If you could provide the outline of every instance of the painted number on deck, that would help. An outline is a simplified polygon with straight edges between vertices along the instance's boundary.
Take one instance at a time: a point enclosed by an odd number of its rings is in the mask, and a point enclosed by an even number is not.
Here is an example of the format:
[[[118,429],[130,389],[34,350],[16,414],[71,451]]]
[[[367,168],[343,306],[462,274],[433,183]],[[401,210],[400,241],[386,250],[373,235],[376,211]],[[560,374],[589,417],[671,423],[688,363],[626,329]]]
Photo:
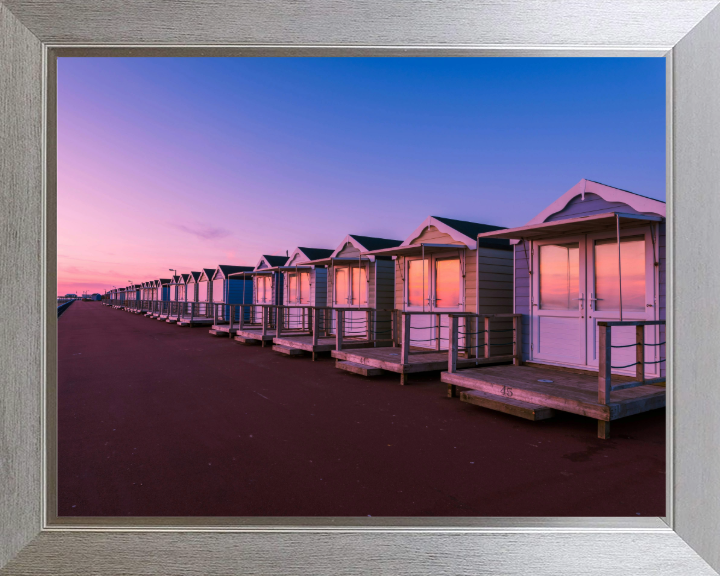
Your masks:
[[[501,393],[506,396],[508,397],[512,397],[513,395],[512,388],[504,386],[503,386],[501,390]]]

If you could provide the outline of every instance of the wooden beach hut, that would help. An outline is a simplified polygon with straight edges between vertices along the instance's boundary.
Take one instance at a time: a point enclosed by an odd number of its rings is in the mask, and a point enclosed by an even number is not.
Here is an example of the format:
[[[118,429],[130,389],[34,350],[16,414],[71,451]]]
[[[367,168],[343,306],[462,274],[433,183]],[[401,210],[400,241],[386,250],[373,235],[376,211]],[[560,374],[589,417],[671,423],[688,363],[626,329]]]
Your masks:
[[[177,325],[190,327],[199,326],[212,326],[213,320],[211,312],[212,308],[212,285],[211,280],[216,268],[204,268],[198,272],[191,272],[188,280],[186,284],[186,303],[182,314],[177,320]]]
[[[306,262],[329,257],[334,251],[330,249],[299,247],[289,254],[285,265],[274,269],[282,274],[283,292],[281,305],[276,307],[275,328],[275,336],[273,340],[273,350],[289,356],[302,355],[306,352],[311,352],[314,360],[316,351],[313,347],[310,325],[313,307],[327,308],[327,269],[323,266],[315,266]]]
[[[478,241],[477,234],[502,229],[496,226],[429,215],[399,246],[366,251],[360,255],[393,258],[395,267],[395,305],[397,310],[392,319],[394,347],[377,347],[353,350],[343,349],[334,350],[331,355],[339,360],[372,368],[395,372],[401,374],[401,384],[406,384],[408,374],[441,370],[447,368],[447,352],[449,344],[449,314],[465,313],[495,314],[512,312],[513,252],[508,240],[493,239]],[[483,341],[481,332],[463,321],[463,331],[467,333],[468,355],[478,354]]]
[[[152,317],[157,307],[158,295],[158,291],[159,279],[154,279],[147,282],[148,288],[148,307],[146,312],[144,315],[148,317]]]
[[[274,331],[275,306],[283,302],[283,274],[278,269],[288,261],[288,255],[263,255],[251,272],[238,272],[230,276],[251,280],[252,295],[251,306],[243,310],[242,322],[238,319],[238,324],[235,328],[235,340],[242,343],[249,344],[261,342],[264,347],[266,342],[272,342]]]
[[[395,263],[390,256],[362,255],[368,251],[396,248],[404,241],[348,234],[340,243],[330,256],[305,263],[314,266],[326,266],[328,282],[327,311],[319,310],[318,334],[313,343],[312,352],[337,350],[337,344],[346,349],[392,345],[392,326],[394,305],[395,275]],[[368,370],[365,366],[343,361],[337,361],[338,368],[368,374]],[[338,324],[341,328],[342,338],[338,338]]]
[[[611,420],[665,406],[665,338],[666,290],[665,233],[666,203],[589,180],[582,180],[523,226],[479,235],[478,240],[510,239],[514,252],[514,312],[521,315],[521,331],[516,333],[517,365],[461,369],[453,364],[451,353],[448,371],[441,376],[453,393],[464,387],[463,398],[474,403],[493,402],[495,408],[536,420],[534,413],[541,410],[545,418],[557,409],[596,418],[599,438],[608,438]]]
[[[210,335],[221,336],[232,336],[235,332],[239,318],[240,308],[235,308],[235,305],[252,303],[252,280],[237,276],[238,273],[253,271],[253,266],[219,265],[214,272],[211,278],[212,286],[211,292],[213,325],[209,331]],[[232,305],[233,325],[229,323]]]
[[[175,295],[175,301],[171,305],[170,314],[166,320],[167,323],[176,323],[178,320],[185,312],[186,305],[187,283],[191,275],[190,273],[181,273],[174,278],[176,278]]]
[[[164,320],[167,318],[169,311],[169,305],[170,285],[171,279],[157,279],[155,282],[156,298],[158,299],[151,315],[152,317],[160,320]]]
[[[171,317],[177,306],[178,286],[181,279],[180,275],[174,275],[166,284],[162,285],[160,312],[157,317],[157,320],[165,322]]]

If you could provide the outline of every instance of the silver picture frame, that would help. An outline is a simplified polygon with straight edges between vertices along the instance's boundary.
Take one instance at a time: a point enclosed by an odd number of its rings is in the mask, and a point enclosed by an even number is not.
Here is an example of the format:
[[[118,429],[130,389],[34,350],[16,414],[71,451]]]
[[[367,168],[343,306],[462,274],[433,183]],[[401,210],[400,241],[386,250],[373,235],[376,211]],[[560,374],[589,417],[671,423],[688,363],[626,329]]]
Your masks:
[[[720,0],[616,0],[600,3],[589,0],[458,0],[446,3],[397,0],[286,2],[279,0],[215,0],[194,3],[157,0],[0,0],[0,419],[0,574],[384,574],[711,575],[720,572],[720,390],[717,384],[720,314],[715,295],[720,279],[717,251],[720,241],[720,85]],[[667,515],[662,518],[57,518],[55,506],[56,262],[55,129],[55,58],[68,55],[387,56],[651,56],[665,58],[667,66],[668,340]]]

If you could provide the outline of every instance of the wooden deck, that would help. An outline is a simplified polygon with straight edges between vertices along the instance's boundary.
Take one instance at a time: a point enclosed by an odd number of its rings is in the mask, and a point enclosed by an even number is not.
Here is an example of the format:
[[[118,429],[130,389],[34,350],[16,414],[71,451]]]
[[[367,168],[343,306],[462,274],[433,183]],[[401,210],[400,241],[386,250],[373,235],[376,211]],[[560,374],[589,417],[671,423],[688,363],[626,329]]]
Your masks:
[[[331,355],[336,359],[381,369],[401,374],[401,384],[406,383],[405,374],[446,370],[448,366],[448,351],[429,351],[419,348],[412,348],[409,357],[409,361],[405,364],[401,363],[401,347],[379,347],[359,350],[348,350],[344,349],[340,351],[332,350]],[[458,358],[458,367],[475,366],[475,359]]]
[[[440,379],[450,386],[449,393],[456,396],[456,387],[476,390],[494,395],[501,399],[512,399],[589,417],[603,423],[602,428],[609,434],[606,423],[624,417],[664,407],[666,403],[665,387],[661,385],[647,385],[612,392],[608,404],[600,403],[598,399],[598,375],[591,373],[575,373],[549,367],[504,365],[472,368],[453,373],[443,372]],[[618,376],[616,384],[628,379]]]
[[[231,330],[228,322],[224,324],[213,324],[210,330],[209,329],[209,334],[216,336],[221,336],[230,337],[236,334],[237,330],[234,326]]]
[[[275,330],[268,330],[266,334],[263,337],[262,331],[262,327],[258,325],[255,327],[246,325],[241,329],[236,329],[236,338],[238,341],[255,340],[263,343],[268,342],[272,342],[275,336]],[[287,333],[288,337],[294,334],[291,332]]]
[[[334,336],[328,337],[319,337],[316,344],[313,343],[313,336],[306,333],[293,335],[284,333],[279,337],[273,337],[273,344],[277,345],[301,350],[312,353],[314,359],[316,354],[320,352],[334,352],[336,345],[336,339]],[[366,340],[360,340],[344,339],[343,346],[349,348],[357,348],[370,347],[374,344]]]
[[[178,326],[187,326],[191,327],[198,326],[212,326],[214,321],[213,319],[199,318],[195,318],[191,320],[190,317],[181,317],[179,321],[176,322]]]

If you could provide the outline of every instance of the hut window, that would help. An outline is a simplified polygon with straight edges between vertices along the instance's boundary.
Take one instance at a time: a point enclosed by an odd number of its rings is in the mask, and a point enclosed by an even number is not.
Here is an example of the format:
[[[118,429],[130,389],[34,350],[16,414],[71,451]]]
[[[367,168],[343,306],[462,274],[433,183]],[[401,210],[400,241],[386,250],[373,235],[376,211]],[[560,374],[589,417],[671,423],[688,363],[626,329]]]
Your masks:
[[[305,272],[300,274],[300,291],[298,301],[300,303],[310,303],[310,272]]]
[[[335,268],[335,304],[345,305],[349,304],[349,297],[347,268]]]
[[[309,272],[303,272],[299,273],[290,273],[288,276],[288,304],[296,304],[309,303],[310,290],[309,285]],[[300,276],[298,284],[298,274]]]
[[[579,242],[563,244],[548,244],[540,246],[539,259],[540,308],[548,310],[569,310],[578,308],[579,282]]]
[[[408,261],[408,274],[407,280],[408,288],[407,290],[408,306],[423,306],[428,290],[428,260],[415,259]]]
[[[443,259],[436,261],[435,292],[435,307],[457,307],[460,303],[460,259]]]
[[[224,282],[222,279],[212,280],[212,298],[214,302],[224,302]]]
[[[269,284],[270,282],[270,278],[261,276],[257,278],[257,294],[256,303],[264,303],[268,302],[271,292]]]
[[[208,297],[208,281],[203,281],[198,283],[198,301],[202,302],[207,301]]]
[[[623,311],[644,311],[646,306],[645,249],[645,240],[643,236],[622,237],[620,245],[621,250],[622,302]],[[618,250],[616,238],[599,240],[595,242],[595,268],[596,310],[619,310],[620,298],[618,282]]]
[[[356,268],[352,268],[352,304],[361,306],[363,305],[367,305],[368,301],[368,291],[367,272],[365,267],[360,267]]]

